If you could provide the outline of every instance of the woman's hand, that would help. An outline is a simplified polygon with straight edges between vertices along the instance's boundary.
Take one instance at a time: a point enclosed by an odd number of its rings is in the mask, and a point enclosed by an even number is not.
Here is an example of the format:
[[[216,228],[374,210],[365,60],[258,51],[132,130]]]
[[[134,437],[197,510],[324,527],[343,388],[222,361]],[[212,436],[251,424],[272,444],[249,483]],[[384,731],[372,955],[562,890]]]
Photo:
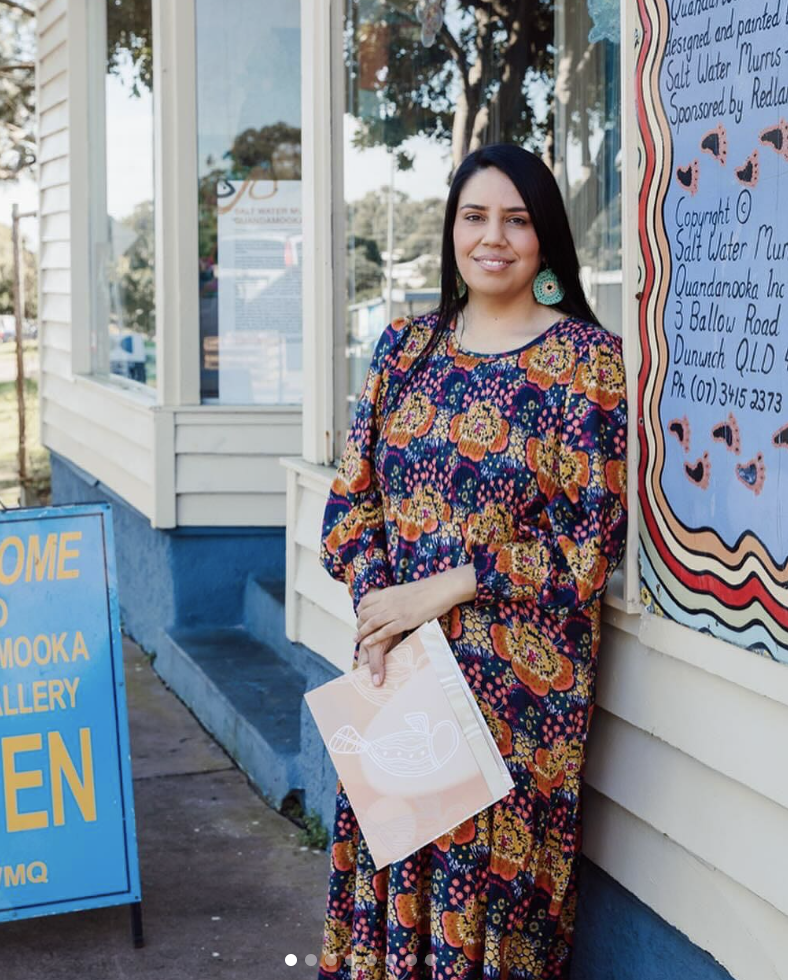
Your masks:
[[[382,685],[385,675],[384,656],[403,638],[403,634],[399,633],[376,644],[361,643],[359,646],[358,667],[368,663],[374,685]]]
[[[369,660],[374,684],[377,673],[382,684],[384,678],[383,657],[401,638],[403,633],[417,628],[426,622],[442,615],[460,602],[469,601],[475,596],[476,582],[473,566],[464,565],[418,580],[381,589],[370,590],[361,600],[357,608],[357,641],[369,650]]]

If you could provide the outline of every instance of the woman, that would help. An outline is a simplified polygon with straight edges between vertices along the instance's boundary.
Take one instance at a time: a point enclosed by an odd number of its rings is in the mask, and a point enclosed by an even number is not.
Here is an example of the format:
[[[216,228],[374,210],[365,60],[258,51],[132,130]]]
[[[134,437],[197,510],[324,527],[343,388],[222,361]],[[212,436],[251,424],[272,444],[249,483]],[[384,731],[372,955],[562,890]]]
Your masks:
[[[580,842],[579,795],[594,689],[602,593],[625,545],[626,400],[620,340],[598,324],[583,295],[576,253],[558,186],[540,158],[514,145],[496,144],[471,153],[457,170],[449,193],[444,224],[440,306],[436,313],[395,321],[384,331],[376,348],[324,515],[320,559],[332,576],[349,584],[358,627],[354,666],[364,663],[385,682],[385,654],[404,634],[437,616],[516,784],[506,797],[410,856],[377,872],[339,781],[320,978],[433,977],[442,980],[568,978]]]

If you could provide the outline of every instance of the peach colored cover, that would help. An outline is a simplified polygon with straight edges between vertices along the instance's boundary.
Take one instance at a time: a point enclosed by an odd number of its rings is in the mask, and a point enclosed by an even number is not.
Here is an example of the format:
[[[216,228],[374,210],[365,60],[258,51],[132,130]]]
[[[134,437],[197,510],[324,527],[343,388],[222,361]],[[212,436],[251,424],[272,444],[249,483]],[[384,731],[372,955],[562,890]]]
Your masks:
[[[377,869],[409,855],[505,796],[513,786],[511,776],[437,620],[431,620],[409,635],[385,656],[385,681],[379,688],[372,684],[369,665],[360,666],[304,695],[349,799]]]

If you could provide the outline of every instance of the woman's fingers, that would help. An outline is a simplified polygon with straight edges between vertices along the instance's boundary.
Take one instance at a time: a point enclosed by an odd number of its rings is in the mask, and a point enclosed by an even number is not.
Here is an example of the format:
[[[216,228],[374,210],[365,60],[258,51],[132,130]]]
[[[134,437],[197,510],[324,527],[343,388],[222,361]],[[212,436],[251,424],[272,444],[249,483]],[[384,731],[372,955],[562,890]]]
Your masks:
[[[385,677],[384,657],[385,651],[385,643],[379,643],[368,647],[370,672],[372,679],[374,685],[382,685],[384,681]]]
[[[388,652],[401,641],[403,637],[403,633],[399,633],[373,645],[363,646],[360,648],[367,654],[370,670],[370,674],[374,683],[378,686],[382,685],[385,679],[385,657]],[[363,661],[366,663],[367,659]]]

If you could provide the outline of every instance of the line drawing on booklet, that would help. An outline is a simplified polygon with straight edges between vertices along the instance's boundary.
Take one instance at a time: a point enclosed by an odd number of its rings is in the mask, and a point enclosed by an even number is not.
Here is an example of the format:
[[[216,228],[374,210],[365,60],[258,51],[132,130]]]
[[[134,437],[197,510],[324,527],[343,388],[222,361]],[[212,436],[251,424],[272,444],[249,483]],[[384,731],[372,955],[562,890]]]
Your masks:
[[[438,771],[453,757],[460,743],[460,735],[456,723],[448,719],[441,720],[430,733],[429,720],[426,712],[409,712],[404,717],[411,730],[402,730],[371,740],[364,739],[352,724],[344,725],[333,734],[329,743],[329,749],[339,754],[366,754],[382,770],[393,776],[421,777]]]

